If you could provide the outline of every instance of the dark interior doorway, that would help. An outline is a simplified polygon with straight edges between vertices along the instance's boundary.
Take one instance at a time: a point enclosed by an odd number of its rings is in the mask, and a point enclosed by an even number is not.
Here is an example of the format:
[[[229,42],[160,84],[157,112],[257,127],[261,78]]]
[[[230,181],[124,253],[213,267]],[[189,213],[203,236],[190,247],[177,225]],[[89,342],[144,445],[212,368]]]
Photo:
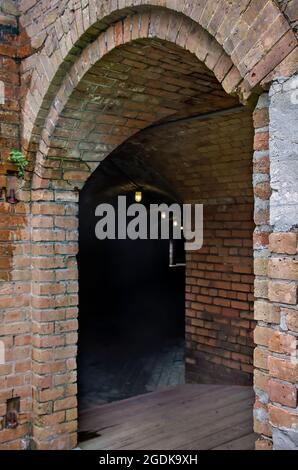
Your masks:
[[[98,219],[95,215],[95,208],[102,202],[108,202],[116,208],[118,195],[126,195],[128,204],[134,202],[135,187],[128,174],[129,168],[125,172],[121,171],[111,155],[95,172],[86,184],[80,195],[80,230],[78,263],[79,269],[79,299],[80,303],[79,326],[78,381],[79,389],[79,407],[80,413],[94,406],[177,385],[185,382],[184,350],[185,320],[185,270],[184,266],[170,267],[170,240],[97,240],[95,233],[95,226]],[[137,179],[142,188],[143,198],[142,203],[147,207],[153,203],[175,203],[172,196],[145,184],[143,177],[134,174],[133,182]],[[175,247],[181,262],[181,247],[175,243]]]

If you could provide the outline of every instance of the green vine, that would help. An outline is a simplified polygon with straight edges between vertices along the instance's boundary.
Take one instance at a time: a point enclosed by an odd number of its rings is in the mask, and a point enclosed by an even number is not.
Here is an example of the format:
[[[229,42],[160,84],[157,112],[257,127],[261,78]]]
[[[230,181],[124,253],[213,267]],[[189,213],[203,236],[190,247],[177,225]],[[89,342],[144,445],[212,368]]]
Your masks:
[[[16,164],[18,168],[18,176],[19,178],[23,178],[25,174],[25,169],[29,163],[26,158],[22,153],[22,152],[16,149],[12,149],[9,156],[8,160],[12,163]]]

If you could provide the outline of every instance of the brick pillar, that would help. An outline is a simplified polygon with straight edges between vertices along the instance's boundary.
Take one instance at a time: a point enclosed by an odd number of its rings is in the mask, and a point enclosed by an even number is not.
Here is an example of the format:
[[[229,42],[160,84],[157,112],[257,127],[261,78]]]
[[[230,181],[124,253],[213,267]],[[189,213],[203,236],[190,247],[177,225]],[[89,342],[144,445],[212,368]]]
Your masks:
[[[298,420],[297,397],[298,369],[297,353],[298,319],[297,291],[298,281],[297,239],[298,225],[298,152],[297,133],[298,111],[298,83],[297,76],[287,80],[283,80],[273,83],[270,92],[270,147],[271,183],[272,193],[270,201],[270,221],[273,231],[269,240],[270,259],[268,269],[269,284],[268,289],[268,296],[271,308],[280,322],[270,332],[268,339],[269,354],[268,358],[269,380],[268,386],[269,402],[268,409],[273,438],[273,450],[293,449],[298,450]]]
[[[29,303],[30,299],[30,235],[28,227],[29,206],[26,202],[26,191],[17,191],[16,196],[23,202],[13,205],[6,202],[9,180],[7,176],[7,171],[15,168],[7,162],[10,151],[20,145],[19,135],[20,109],[19,99],[20,91],[19,62],[16,60],[18,44],[18,28],[16,3],[9,0],[0,1],[0,342],[0,348],[2,352],[0,360],[0,450],[11,449],[26,449],[29,445],[31,398],[31,332]],[[6,424],[7,402],[11,399],[19,399],[18,425],[17,429],[9,429]],[[20,181],[13,181],[16,189],[24,184]]]
[[[76,445],[77,413],[76,356],[77,352],[78,278],[76,260],[78,232],[77,227],[78,195],[75,191],[35,190],[32,194],[32,309],[32,350],[33,422],[33,447],[40,449],[71,449]]]
[[[298,150],[295,126],[298,116],[298,106],[293,99],[295,84],[293,79],[288,81],[273,84],[269,97],[262,96],[255,112],[256,137],[255,142],[255,172],[254,177],[256,202],[255,263],[256,282],[255,287],[255,317],[258,322],[255,332],[255,341],[257,345],[255,352],[255,383],[256,401],[254,413],[255,423],[255,432],[262,434],[256,445],[256,449],[298,449],[298,431],[297,389],[298,375],[297,350],[298,322],[297,297],[298,271],[297,254],[298,194]],[[270,189],[268,186],[270,173]],[[259,201],[262,193],[263,201]]]
[[[256,400],[254,410],[254,430],[262,436],[257,443],[257,448],[271,449],[271,428],[268,417],[268,382],[269,378],[267,358],[268,354],[268,334],[275,323],[279,322],[278,317],[274,316],[268,301],[268,253],[269,237],[271,230],[269,222],[270,176],[269,147],[269,103],[268,94],[264,93],[260,98],[254,113],[255,141],[254,140],[253,178],[255,201],[255,211],[254,218],[256,226],[254,236],[254,263],[255,285],[255,319],[257,323],[254,334],[254,339],[256,346],[254,353],[254,388],[256,395]]]

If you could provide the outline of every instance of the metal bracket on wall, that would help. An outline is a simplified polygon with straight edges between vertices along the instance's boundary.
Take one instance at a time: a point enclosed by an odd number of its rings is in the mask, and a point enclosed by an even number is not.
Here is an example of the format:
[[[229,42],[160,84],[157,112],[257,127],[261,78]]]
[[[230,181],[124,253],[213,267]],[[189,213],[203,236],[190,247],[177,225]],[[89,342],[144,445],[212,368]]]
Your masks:
[[[19,397],[15,397],[7,400],[7,407],[5,421],[5,427],[9,429],[15,429],[18,425],[18,417],[20,410],[20,399]]]
[[[0,201],[6,201],[10,203],[10,204],[14,204],[18,202],[18,200],[15,196],[15,189],[12,184],[13,178],[17,178],[18,174],[18,169],[16,165],[12,163],[8,162],[0,162]]]

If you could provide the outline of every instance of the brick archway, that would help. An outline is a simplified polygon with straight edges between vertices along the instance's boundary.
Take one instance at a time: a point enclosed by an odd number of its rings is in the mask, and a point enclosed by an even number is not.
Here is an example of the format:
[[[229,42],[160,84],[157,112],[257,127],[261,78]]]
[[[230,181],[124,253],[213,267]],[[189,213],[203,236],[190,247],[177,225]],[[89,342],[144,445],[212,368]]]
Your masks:
[[[245,83],[222,48],[201,28],[190,21],[185,21],[181,29],[181,17],[173,14],[162,23],[159,15],[145,13],[129,17],[112,26],[89,45],[71,67],[55,96],[53,103],[47,113],[43,128],[40,132],[39,148],[37,148],[37,164],[35,168],[33,183],[34,188],[39,187],[38,174],[43,178],[48,178],[41,174],[42,159],[47,156],[49,147],[56,147],[51,143],[51,139],[55,139],[54,131],[60,125],[59,121],[61,113],[83,80],[93,94],[93,100],[99,99],[96,95],[99,86],[111,86],[113,80],[108,78],[97,82],[91,78],[99,72],[91,68],[101,60],[109,60],[109,53],[116,55],[118,48],[131,45],[131,50],[126,52],[128,62],[130,57],[135,60],[134,72],[145,70],[146,66],[146,50],[142,41],[153,39],[159,43],[160,47],[172,54],[177,65],[183,56],[187,57],[191,68],[196,73],[194,64],[200,62],[204,65],[201,79],[199,75],[201,71],[198,66],[198,84],[191,83],[194,79],[187,80],[187,74],[184,70],[185,85],[177,80],[168,84],[168,90],[164,89],[164,105],[162,98],[162,93],[156,93],[157,99],[156,105],[152,107],[153,111],[145,116],[127,123],[127,132],[115,139],[115,145],[119,145],[131,135],[154,122],[177,112],[177,104],[173,106],[167,106],[168,101],[175,99],[174,94],[181,92],[188,87],[193,86],[193,90],[190,94],[190,98],[197,99],[208,91],[210,104],[205,107],[205,112],[212,109],[216,98],[219,102],[221,85],[228,94],[235,94],[242,98],[249,98],[251,92],[245,88]],[[237,105],[237,100],[229,99],[223,96],[218,106],[223,108]],[[131,115],[141,116],[143,111],[147,108],[146,103],[140,103],[139,107],[135,106],[135,114],[131,110]],[[61,141],[59,145],[62,149],[68,147],[67,141],[68,135],[62,143],[63,137],[56,135]],[[144,56],[140,65],[136,64],[138,52]],[[117,124],[117,120],[106,118],[106,124]],[[146,86],[141,82],[135,84],[143,88],[143,94],[146,95]],[[162,52],[159,57],[151,59],[153,64],[158,65]],[[206,75],[212,71],[211,86]],[[154,96],[153,85],[148,95]],[[113,143],[108,147],[108,153],[113,150]],[[118,125],[125,125],[118,118]],[[158,79],[152,73],[152,81]],[[38,135],[38,129],[34,137],[34,143]],[[101,111],[101,107],[97,106],[96,112]],[[110,114],[120,114],[114,110]],[[116,59],[111,58],[112,66]],[[169,64],[168,71],[172,70]],[[110,96],[106,93],[108,101]],[[151,70],[146,70],[149,75]],[[172,21],[174,27],[170,27]],[[181,105],[184,99],[180,99]],[[125,71],[125,60],[123,70]],[[204,78],[206,82],[204,89]],[[102,154],[101,159],[106,155]]]
[[[33,417],[33,437],[38,448],[73,447],[76,439],[76,396],[75,366],[77,331],[77,277],[75,256],[77,248],[77,208],[78,190],[101,161],[126,140],[156,122],[215,111],[224,113],[217,126],[226,121],[226,129],[230,129],[231,142],[226,145],[236,148],[232,160],[237,159],[237,149],[250,139],[250,149],[242,155],[248,178],[248,187],[241,185],[243,193],[239,192],[237,211],[244,212],[240,218],[250,232],[252,223],[250,176],[250,167],[252,147],[251,117],[238,118],[239,98],[226,93],[222,87],[231,93],[242,92],[238,86],[239,76],[229,58],[218,44],[200,28],[191,23],[184,29],[170,32],[175,41],[171,42],[169,34],[158,16],[141,13],[116,23],[89,45],[74,63],[62,83],[48,112],[37,153],[32,185],[32,240],[48,245],[53,251],[50,258],[41,243],[36,244],[36,255],[32,256],[33,277],[32,282],[32,313],[36,330],[33,334],[33,361],[37,369],[34,373],[33,388],[37,406],[42,406]],[[224,360],[225,366],[231,377],[237,376],[240,383],[246,383],[251,372],[250,359],[243,354],[243,363],[238,375],[232,372],[237,362]],[[247,308],[247,318],[251,316],[251,299],[244,303],[250,294],[238,292],[235,286],[234,299],[241,299],[229,311],[229,316],[240,316],[240,308]],[[247,278],[252,274],[252,256],[244,246]],[[231,303],[218,298],[216,314]],[[240,122],[247,129],[243,142],[236,128]],[[220,192],[226,192],[226,200],[237,197],[235,190],[228,191],[228,186]],[[231,220],[235,217],[235,209],[221,208]],[[243,327],[249,330],[252,324],[249,320],[242,320]],[[172,13],[171,20],[177,25],[181,19]],[[229,131],[223,128],[221,139],[228,138]],[[195,312],[199,305],[192,302],[189,311]],[[209,216],[211,225],[216,213],[212,209]],[[189,284],[197,282],[196,273],[190,278]],[[188,39],[185,32],[192,27],[192,37]],[[200,261],[189,257],[190,265]],[[60,434],[59,438],[52,437],[54,432]],[[45,409],[46,402],[50,409],[50,414]],[[231,179],[232,188],[238,187]],[[234,257],[234,264],[241,259]],[[235,279],[240,278],[241,274],[235,274]],[[51,383],[44,388],[47,379]],[[62,368],[63,373],[55,367]]]
[[[39,121],[44,119],[43,108],[47,109],[48,102],[53,100],[55,93],[52,82],[59,83],[65,72],[88,44],[93,42],[101,32],[105,31],[119,19],[130,16],[140,10],[146,12],[150,21],[149,36],[160,33],[162,36],[169,33],[172,41],[179,32],[181,45],[189,50],[198,49],[198,39],[204,43],[199,48],[204,53],[208,47],[211,68],[218,67],[219,80],[226,78],[226,89],[227,93],[236,91],[246,99],[252,90],[262,82],[269,83],[282,70],[289,74],[295,70],[295,57],[297,57],[297,40],[287,20],[273,0],[268,1],[260,10],[259,2],[246,0],[241,2],[211,1],[201,1],[197,5],[192,2],[171,0],[155,0],[151,1],[137,0],[122,0],[117,2],[117,9],[114,0],[108,0],[98,5],[94,0],[74,8],[70,2],[61,18],[57,12],[50,12],[50,18],[46,29],[49,33],[44,44],[43,41],[45,24],[39,22],[39,13],[32,4],[29,9],[24,5],[23,13],[37,18],[37,27],[31,28],[27,16],[24,27],[31,40],[32,47],[41,48],[32,68],[31,60],[25,68],[32,75],[30,85],[23,108],[24,123],[23,134],[23,145],[27,149],[32,137],[36,132]],[[260,31],[260,36],[256,34],[252,24]],[[133,34],[140,35],[135,25]],[[54,18],[57,22],[53,28]]]

